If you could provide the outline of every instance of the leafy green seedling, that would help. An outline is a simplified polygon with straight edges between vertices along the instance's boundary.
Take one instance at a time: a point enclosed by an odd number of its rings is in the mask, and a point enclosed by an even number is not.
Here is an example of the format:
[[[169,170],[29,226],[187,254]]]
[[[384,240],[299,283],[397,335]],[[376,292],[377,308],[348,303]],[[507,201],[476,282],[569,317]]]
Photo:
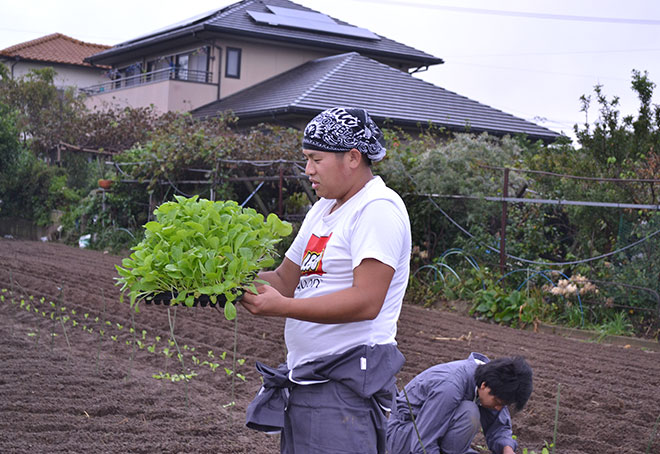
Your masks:
[[[121,266],[115,266],[119,275],[116,284],[121,286],[121,302],[127,292],[130,298],[130,306],[137,311],[139,300],[168,292],[174,297],[170,303],[192,305],[195,299],[207,295],[212,303],[217,303],[219,294],[225,298],[224,314],[227,319],[233,319],[236,315],[236,309],[233,303],[245,288],[256,292],[257,271],[273,265],[277,242],[292,232],[292,226],[272,213],[266,218],[251,208],[242,208],[235,201],[215,202],[193,196],[189,198],[175,196],[176,201],[164,203],[155,210],[156,220],[145,224],[145,237],[134,249],[129,258],[124,259]]]

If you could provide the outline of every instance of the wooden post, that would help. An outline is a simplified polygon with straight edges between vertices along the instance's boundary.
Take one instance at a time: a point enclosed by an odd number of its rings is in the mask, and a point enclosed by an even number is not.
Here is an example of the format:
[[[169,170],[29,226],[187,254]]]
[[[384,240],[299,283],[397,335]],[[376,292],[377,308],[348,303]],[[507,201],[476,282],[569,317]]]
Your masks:
[[[500,240],[500,271],[503,276],[506,272],[506,237],[507,211],[507,203],[504,199],[508,198],[509,174],[509,167],[504,169],[503,187],[502,198],[503,196],[502,207],[501,225]]]
[[[279,180],[278,193],[279,191],[278,200],[278,216],[281,217],[283,216],[283,174],[284,170],[282,166],[280,166],[279,169]]]

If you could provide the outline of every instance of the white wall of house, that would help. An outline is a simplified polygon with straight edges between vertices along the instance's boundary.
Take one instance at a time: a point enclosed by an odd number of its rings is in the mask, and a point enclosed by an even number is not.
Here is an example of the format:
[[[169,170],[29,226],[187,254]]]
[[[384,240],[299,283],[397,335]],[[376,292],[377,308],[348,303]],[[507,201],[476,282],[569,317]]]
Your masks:
[[[153,106],[158,113],[164,113],[170,111],[186,112],[206,104],[216,99],[217,91],[217,86],[213,84],[204,84],[175,80],[162,81],[128,87],[89,96],[85,102],[88,108],[104,109],[112,105],[122,107],[131,107],[135,108]]]
[[[280,44],[276,45],[229,39],[216,40],[216,45],[222,49],[221,68],[220,73],[221,77],[220,92],[221,98],[223,98],[308,62],[332,54],[294,47],[284,47]],[[225,77],[226,63],[226,47],[241,49],[241,58],[240,79]]]
[[[70,87],[80,88],[109,81],[105,74],[107,70],[98,68],[50,63],[46,63],[23,61],[16,62],[9,60],[4,62],[7,67],[12,71],[14,78],[18,78],[28,73],[33,69],[42,69],[48,67],[52,67],[56,72],[54,80],[54,85],[59,88]]]

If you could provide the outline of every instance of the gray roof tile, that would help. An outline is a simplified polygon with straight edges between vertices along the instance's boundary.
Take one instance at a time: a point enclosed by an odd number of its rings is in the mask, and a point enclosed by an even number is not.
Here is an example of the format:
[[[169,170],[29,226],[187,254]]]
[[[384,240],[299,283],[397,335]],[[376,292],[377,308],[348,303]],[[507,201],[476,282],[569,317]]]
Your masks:
[[[195,117],[210,117],[225,111],[232,111],[240,118],[268,118],[271,114],[300,113],[311,116],[324,109],[338,105],[345,105],[366,108],[376,120],[390,119],[394,124],[404,125],[426,124],[430,122],[437,126],[456,131],[464,131],[469,123],[469,130],[475,132],[485,131],[497,135],[522,133],[533,139],[552,141],[559,137],[558,133],[419,79],[355,52],[323,58],[312,61],[223,99],[199,108],[192,112]]]
[[[288,0],[244,0],[191,21],[185,21],[158,32],[119,44],[108,50],[92,56],[87,60],[101,63],[117,59],[123,54],[128,54],[138,49],[196,32],[205,32],[227,33],[237,36],[243,35],[253,38],[307,45],[317,48],[333,49],[340,52],[356,51],[362,54],[380,58],[388,58],[409,62],[411,66],[422,66],[443,63],[442,59],[382,36],[376,40],[311,31],[280,26],[273,26],[257,22],[251,18],[247,11],[252,11],[264,13],[269,12],[266,5],[295,9],[303,11],[317,12]],[[335,19],[339,25],[352,25],[343,21]]]

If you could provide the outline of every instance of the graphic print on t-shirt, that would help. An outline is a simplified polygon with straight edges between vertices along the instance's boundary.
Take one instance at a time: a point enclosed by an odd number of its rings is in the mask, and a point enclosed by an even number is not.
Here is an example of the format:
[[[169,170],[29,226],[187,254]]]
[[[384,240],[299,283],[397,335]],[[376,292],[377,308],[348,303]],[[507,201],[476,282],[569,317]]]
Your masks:
[[[305,249],[300,268],[301,272],[301,276],[306,276],[315,274],[318,275],[323,275],[325,272],[322,267],[322,258],[329,240],[333,233],[327,236],[317,236],[312,234]]]

